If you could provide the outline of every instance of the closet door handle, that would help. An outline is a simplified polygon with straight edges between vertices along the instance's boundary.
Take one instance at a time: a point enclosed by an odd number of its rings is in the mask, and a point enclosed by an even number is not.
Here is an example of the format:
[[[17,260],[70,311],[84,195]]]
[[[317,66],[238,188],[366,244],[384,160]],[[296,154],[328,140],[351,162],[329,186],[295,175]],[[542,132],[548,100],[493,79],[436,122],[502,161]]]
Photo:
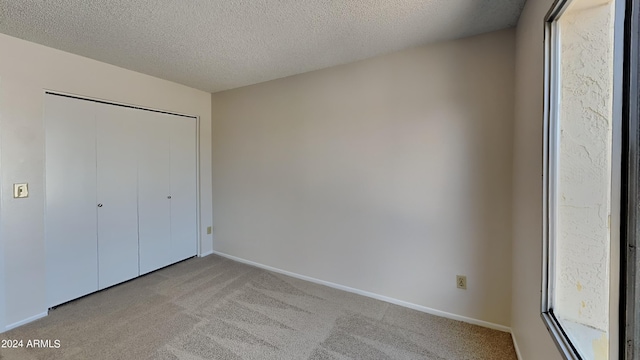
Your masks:
[[[103,208],[103,204],[101,203],[100,202],[97,206],[101,208],[102,206]]]

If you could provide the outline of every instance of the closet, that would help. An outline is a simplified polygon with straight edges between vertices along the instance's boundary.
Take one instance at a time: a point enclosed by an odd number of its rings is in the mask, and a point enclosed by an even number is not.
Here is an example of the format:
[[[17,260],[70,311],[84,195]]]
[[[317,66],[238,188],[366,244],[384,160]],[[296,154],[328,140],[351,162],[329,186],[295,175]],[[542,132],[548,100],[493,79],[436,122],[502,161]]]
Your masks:
[[[151,111],[46,93],[44,102],[45,142],[45,231],[48,305],[52,307],[196,255],[197,249],[196,118]]]

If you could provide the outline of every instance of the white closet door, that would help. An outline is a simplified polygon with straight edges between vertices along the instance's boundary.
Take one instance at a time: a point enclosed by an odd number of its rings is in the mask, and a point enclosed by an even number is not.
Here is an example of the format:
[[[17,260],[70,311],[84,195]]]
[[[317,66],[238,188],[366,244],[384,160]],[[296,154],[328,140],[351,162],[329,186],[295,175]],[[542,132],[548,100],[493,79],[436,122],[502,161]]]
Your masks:
[[[197,172],[196,155],[196,119],[172,115],[171,120],[172,129],[171,134],[171,242],[172,249],[171,255],[174,262],[175,262],[197,255],[197,199],[196,176]]]
[[[98,287],[98,280],[96,218],[96,149],[95,145],[96,133],[93,103],[52,95],[45,95],[44,103],[46,167],[46,199],[45,230],[48,306],[54,306],[96,291]]]
[[[164,114],[142,111],[138,111],[136,116],[138,125],[138,171],[139,247],[140,274],[144,274],[165,266],[171,264],[170,211],[170,161],[171,139],[171,124]]]
[[[97,150],[97,182],[98,222],[98,262],[99,288],[102,289],[133,278],[139,275],[138,260],[137,168],[137,126],[135,122],[135,114],[136,110],[112,105],[96,104]]]

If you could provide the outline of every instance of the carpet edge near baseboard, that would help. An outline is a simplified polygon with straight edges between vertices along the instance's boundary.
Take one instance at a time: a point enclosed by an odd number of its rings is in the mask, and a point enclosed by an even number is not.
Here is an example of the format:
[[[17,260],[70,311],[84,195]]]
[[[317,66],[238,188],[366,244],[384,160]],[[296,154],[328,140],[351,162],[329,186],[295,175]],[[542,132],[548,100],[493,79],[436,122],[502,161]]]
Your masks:
[[[415,310],[433,315],[442,317],[496,330],[509,333],[514,336],[510,327],[456,314],[450,313],[405,301],[374,293],[311,277],[284,270],[256,262],[231,255],[219,251],[213,250],[211,253],[222,257],[259,268],[288,276],[352,293],[375,299]],[[516,345],[516,352],[520,360],[518,349]]]
[[[215,251],[211,250],[209,251],[208,251],[204,253],[199,254],[198,257],[204,257],[214,254],[214,252]]]
[[[519,360],[523,360],[523,358],[519,349],[515,334],[512,330],[511,333],[511,335],[512,339],[516,354],[517,359]]]
[[[4,330],[1,333],[8,331],[26,324],[37,320],[45,317],[48,315],[48,311],[46,311],[29,317],[24,319],[5,326]]]

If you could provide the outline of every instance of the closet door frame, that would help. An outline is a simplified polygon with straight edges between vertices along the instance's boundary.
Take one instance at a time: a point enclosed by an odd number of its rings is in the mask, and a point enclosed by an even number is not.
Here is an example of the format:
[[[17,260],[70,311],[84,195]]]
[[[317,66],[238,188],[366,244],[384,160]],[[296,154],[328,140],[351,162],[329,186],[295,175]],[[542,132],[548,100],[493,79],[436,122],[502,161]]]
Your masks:
[[[195,119],[196,123],[196,137],[195,141],[196,147],[195,155],[196,159],[196,172],[195,176],[196,180],[196,243],[197,257],[202,257],[202,251],[201,212],[201,193],[200,170],[201,165],[200,160],[200,151],[201,147],[200,142],[200,118],[199,116],[153,108],[135,105],[116,101],[108,100],[50,89],[43,89],[43,98],[48,95],[60,96],[85,101],[90,101],[115,106],[119,106],[141,110],[167,114]],[[44,174],[46,180],[46,153],[45,155]],[[44,196],[46,199],[46,192]]]

